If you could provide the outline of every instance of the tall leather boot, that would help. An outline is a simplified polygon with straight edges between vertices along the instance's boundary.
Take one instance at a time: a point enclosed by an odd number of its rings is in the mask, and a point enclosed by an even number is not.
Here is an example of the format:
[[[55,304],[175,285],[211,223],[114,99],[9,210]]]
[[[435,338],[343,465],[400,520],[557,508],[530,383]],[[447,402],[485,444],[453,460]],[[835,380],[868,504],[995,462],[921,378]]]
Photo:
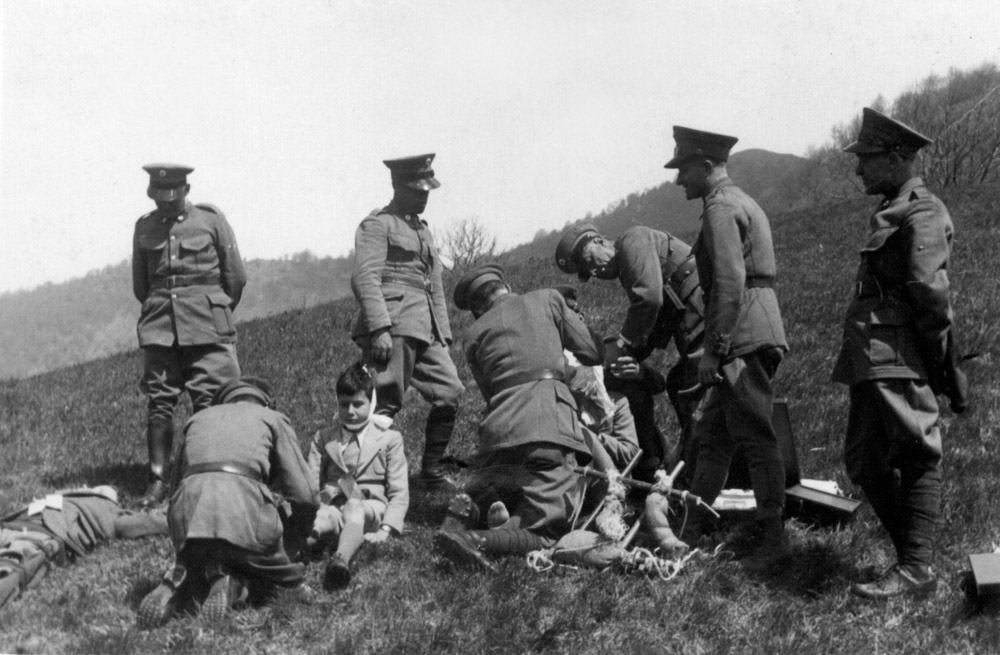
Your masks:
[[[137,501],[137,506],[143,509],[148,509],[161,503],[167,498],[169,491],[168,479],[173,437],[173,426],[172,421],[160,420],[153,420],[147,424],[147,444],[149,456],[149,485],[145,493]]]
[[[442,460],[453,433],[456,421],[457,408],[448,406],[433,406],[429,413],[425,429],[425,445],[419,479],[426,489],[457,491],[457,486],[444,475]]]
[[[553,541],[526,529],[498,529],[496,530],[468,530],[452,532],[442,531],[436,533],[434,540],[436,548],[446,557],[459,566],[480,570],[497,571],[497,565],[489,559],[486,555],[523,555],[535,550],[551,546]]]

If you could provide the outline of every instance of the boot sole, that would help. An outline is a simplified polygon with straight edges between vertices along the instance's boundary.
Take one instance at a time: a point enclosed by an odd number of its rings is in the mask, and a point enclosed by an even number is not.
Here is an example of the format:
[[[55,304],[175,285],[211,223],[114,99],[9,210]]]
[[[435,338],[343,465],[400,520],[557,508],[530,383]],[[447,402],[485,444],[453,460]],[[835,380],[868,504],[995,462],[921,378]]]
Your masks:
[[[139,607],[137,619],[137,627],[142,630],[150,630],[161,626],[168,622],[175,612],[178,598],[177,592],[165,584],[161,584],[146,596]]]
[[[223,621],[229,610],[230,602],[230,595],[229,591],[230,583],[230,575],[224,575],[214,580],[211,585],[209,592],[200,612],[207,623],[218,623]]]

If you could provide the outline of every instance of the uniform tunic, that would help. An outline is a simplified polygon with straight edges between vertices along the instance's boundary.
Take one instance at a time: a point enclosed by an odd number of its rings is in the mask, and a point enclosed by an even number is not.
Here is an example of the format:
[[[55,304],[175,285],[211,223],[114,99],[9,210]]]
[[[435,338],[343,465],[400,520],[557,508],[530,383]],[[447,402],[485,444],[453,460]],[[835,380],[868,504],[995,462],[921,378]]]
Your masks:
[[[699,237],[693,248],[705,301],[705,350],[721,358],[721,383],[708,389],[696,409],[692,437],[699,452],[690,489],[711,504],[722,490],[735,449],[741,446],[748,462],[759,518],[781,517],[784,500],[785,469],[771,419],[773,401],[772,378],[787,346],[774,286],[776,265],[768,218],[756,202],[727,178],[716,183],[705,197]]]
[[[235,548],[223,549],[229,554],[242,553],[241,562],[228,562],[229,566],[241,567],[246,575],[285,585],[293,585],[302,580],[302,564],[292,564],[284,549],[290,539],[295,547],[305,539],[314,519],[318,493],[292,427],[285,415],[253,403],[237,401],[211,407],[192,416],[185,426],[184,436],[168,511],[170,533],[179,560],[184,560],[189,545],[207,540],[221,541]],[[232,462],[258,473],[261,481],[231,472],[212,471],[186,475],[189,465]],[[209,549],[198,547],[193,552],[202,553]],[[191,567],[204,562],[185,562]],[[285,510],[290,504],[291,514]]]
[[[849,477],[863,489],[895,545],[901,565],[930,564],[935,525],[940,513],[941,474],[939,468],[942,449],[938,402],[927,378],[942,365],[953,317],[949,296],[948,268],[953,234],[953,224],[945,205],[927,189],[920,178],[912,178],[902,186],[896,196],[885,200],[870,220],[871,233],[863,248],[853,298],[847,311],[842,347],[834,368],[833,381],[850,385],[850,409],[845,446],[845,461]]]
[[[196,412],[209,406],[213,394],[221,383],[240,374],[235,348],[236,334],[232,313],[241,298],[246,276],[234,235],[223,214],[211,205],[188,205],[180,218],[168,217],[156,210],[140,218],[136,223],[133,241],[132,274],[134,296],[142,305],[137,331],[139,342],[144,351],[144,372],[141,387],[149,400],[148,415],[150,420],[170,421],[179,396],[187,387]]]
[[[361,222],[356,232],[352,291],[361,308],[351,325],[351,335],[368,355],[370,347],[369,336],[376,330],[388,328],[394,342],[392,358],[388,364],[377,366],[378,412],[392,416],[401,409],[404,393],[411,384],[431,403],[454,408],[464,390],[447,349],[452,340],[442,280],[442,265],[432,235],[425,222],[415,215],[403,214],[392,201],[388,206],[373,212]]]
[[[542,289],[522,295],[508,293],[502,297],[468,329],[465,344],[466,358],[487,405],[479,428],[481,469],[468,491],[482,505],[490,505],[474,490],[490,486],[490,475],[506,467],[514,473],[499,475],[518,489],[517,505],[510,513],[519,518],[520,527],[535,530],[546,536],[556,536],[568,528],[568,519],[581,500],[583,488],[577,475],[570,470],[578,455],[588,460],[591,454],[584,443],[577,405],[570,390],[562,380],[537,378],[518,383],[519,379],[546,371],[564,373],[563,349],[568,350],[584,365],[600,364],[603,356],[603,344],[568,306],[560,293],[552,289]]]

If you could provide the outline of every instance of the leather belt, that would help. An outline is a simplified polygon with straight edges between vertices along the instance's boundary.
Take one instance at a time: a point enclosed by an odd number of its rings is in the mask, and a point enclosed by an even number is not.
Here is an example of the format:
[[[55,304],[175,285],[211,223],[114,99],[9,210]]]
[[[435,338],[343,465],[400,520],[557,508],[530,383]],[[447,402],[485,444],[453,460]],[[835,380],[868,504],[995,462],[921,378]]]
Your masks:
[[[425,278],[420,278],[410,277],[388,273],[383,273],[381,280],[383,284],[395,284],[409,287],[423,291],[428,292],[432,291],[432,285],[430,280]]]
[[[187,466],[184,473],[185,478],[202,473],[219,472],[234,474],[249,478],[257,482],[262,482],[261,474],[256,470],[244,464],[237,462],[224,462],[213,462],[194,464]]]
[[[500,382],[491,386],[491,391],[493,395],[516,386],[542,380],[564,380],[565,376],[563,371],[550,369],[538,369],[519,373],[507,378]]]
[[[194,286],[198,285],[215,286],[220,284],[221,280],[219,274],[190,274],[186,275],[175,275],[159,278],[155,278],[150,281],[150,290],[163,289],[170,289],[178,287]]]

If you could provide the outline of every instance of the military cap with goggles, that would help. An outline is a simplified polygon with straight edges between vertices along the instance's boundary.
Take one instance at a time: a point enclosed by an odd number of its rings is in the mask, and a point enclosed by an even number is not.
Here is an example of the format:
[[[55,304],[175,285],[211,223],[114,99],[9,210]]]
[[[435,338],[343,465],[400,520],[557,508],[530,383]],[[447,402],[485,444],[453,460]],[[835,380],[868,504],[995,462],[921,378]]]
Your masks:
[[[152,199],[158,201],[172,201],[183,197],[187,191],[187,175],[195,170],[191,167],[175,164],[157,163],[143,166],[143,169],[151,176],[147,194]]]
[[[413,189],[428,191],[440,187],[440,183],[435,177],[431,165],[435,156],[434,152],[421,155],[396,159],[384,160],[383,163],[391,170],[391,178],[394,183],[401,183]]]
[[[665,164],[664,168],[678,168],[691,159],[701,157],[706,157],[723,162],[727,161],[732,148],[738,141],[737,137],[720,134],[679,126],[673,126],[673,134],[676,146],[672,158]]]
[[[494,280],[503,282],[503,267],[495,262],[478,266],[462,275],[456,285],[453,296],[456,307],[463,310],[470,310],[472,300],[479,289],[485,284]]]
[[[857,139],[843,150],[847,153],[853,153],[858,155],[897,152],[906,157],[912,157],[921,148],[931,143],[931,139],[917,132],[908,126],[866,106],[863,110],[862,123]]]
[[[576,273],[581,281],[587,281],[591,274],[580,266],[580,256],[583,248],[591,239],[601,236],[595,225],[591,222],[584,222],[571,227],[565,232],[557,245],[555,256],[557,265],[563,272],[571,274]]]

